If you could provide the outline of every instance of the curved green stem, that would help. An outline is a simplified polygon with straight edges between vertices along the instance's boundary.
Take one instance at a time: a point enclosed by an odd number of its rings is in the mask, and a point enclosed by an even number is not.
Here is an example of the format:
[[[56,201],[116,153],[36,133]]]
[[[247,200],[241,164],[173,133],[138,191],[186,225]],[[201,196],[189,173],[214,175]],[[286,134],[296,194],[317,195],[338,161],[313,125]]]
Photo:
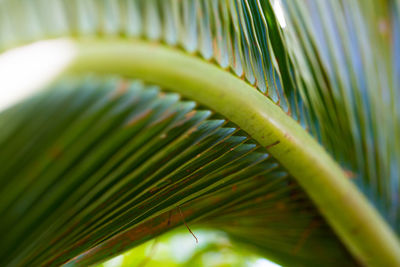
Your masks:
[[[94,39],[96,40],[72,40],[77,50],[67,72],[71,73],[94,72],[99,73],[113,73],[144,80],[159,85],[205,105],[238,125],[262,145],[268,147],[270,152],[297,180],[314,202],[348,248],[363,264],[374,266],[400,266],[400,245],[396,236],[368,201],[348,179],[342,170],[320,145],[297,123],[266,97],[242,80],[216,66],[198,58],[184,53],[176,49],[168,48],[162,45],[136,41]]]

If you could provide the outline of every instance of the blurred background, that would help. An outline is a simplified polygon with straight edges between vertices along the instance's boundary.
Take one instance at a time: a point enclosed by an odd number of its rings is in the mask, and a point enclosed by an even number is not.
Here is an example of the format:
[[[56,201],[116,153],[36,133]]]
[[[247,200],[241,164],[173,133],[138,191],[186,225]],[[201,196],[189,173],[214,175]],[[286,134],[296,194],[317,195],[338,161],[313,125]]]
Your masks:
[[[185,226],[180,228],[149,241],[125,253],[96,266],[99,267],[118,267],[123,266],[158,267],[160,266],[165,267],[195,266],[220,267],[230,266],[235,267],[279,267],[280,265],[274,263],[265,258],[259,256],[252,251],[244,247],[231,242],[227,235],[222,232],[208,229],[197,228],[191,229],[199,240],[198,244]]]

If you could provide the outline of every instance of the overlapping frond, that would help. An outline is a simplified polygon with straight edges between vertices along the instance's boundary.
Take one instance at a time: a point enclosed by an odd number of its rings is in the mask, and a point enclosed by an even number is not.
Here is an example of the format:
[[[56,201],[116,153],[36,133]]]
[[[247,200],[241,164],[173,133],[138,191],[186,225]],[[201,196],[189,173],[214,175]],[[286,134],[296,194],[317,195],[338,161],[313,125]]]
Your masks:
[[[186,221],[212,225],[248,242],[258,244],[259,250],[272,255],[278,262],[317,263],[334,264],[337,258],[350,263],[351,259],[312,203],[290,175],[262,148],[234,126],[208,110],[197,109],[194,102],[180,100],[179,95],[160,92],[158,88],[124,80],[94,77],[83,80],[64,80],[45,92],[2,113],[0,117],[2,131],[0,158],[3,164],[0,172],[1,264],[22,265],[62,264],[86,251],[82,256],[72,260],[71,264],[87,265],[109,257],[156,236]],[[304,237],[310,226],[313,235]],[[21,140],[26,140],[23,147],[19,146]],[[243,219],[231,220],[232,215]],[[35,120],[30,118],[34,110]]]
[[[302,85],[307,107],[319,123],[322,141],[348,171],[350,176],[374,203],[396,230],[400,230],[399,182],[400,176],[400,107],[400,89],[398,65],[400,61],[398,55],[399,47],[399,3],[395,1],[307,1],[307,5],[301,1],[286,1],[288,27],[285,31],[288,45],[296,66],[295,70],[299,75],[297,84]]]
[[[285,110],[300,120],[305,121],[299,94],[291,83],[291,76],[284,48],[278,47],[283,44],[280,35],[279,27],[276,23],[270,4],[266,1],[229,1],[221,0],[215,1],[203,0],[199,1],[187,0],[183,1],[169,0],[151,0],[95,1],[91,0],[75,1],[52,0],[30,1],[22,0],[23,8],[20,2],[6,1],[0,4],[0,19],[4,28],[0,40],[0,47],[7,47],[16,43],[27,42],[39,39],[63,36],[125,36],[129,38],[144,38],[156,42],[161,42],[171,46],[179,46],[191,53],[197,53],[205,59],[214,61],[224,68],[230,68],[238,77],[245,77],[247,81],[257,87]],[[268,26],[271,21],[275,25]]]

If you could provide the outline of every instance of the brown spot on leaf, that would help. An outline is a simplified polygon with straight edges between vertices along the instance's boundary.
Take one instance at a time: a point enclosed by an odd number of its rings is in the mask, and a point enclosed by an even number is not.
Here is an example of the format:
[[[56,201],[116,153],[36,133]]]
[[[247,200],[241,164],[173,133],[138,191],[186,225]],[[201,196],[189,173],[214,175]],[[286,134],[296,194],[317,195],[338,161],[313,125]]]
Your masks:
[[[126,126],[130,126],[133,125],[139,121],[149,116],[152,112],[152,110],[148,110],[144,112],[143,112],[140,114],[134,117],[130,120],[127,122]]]
[[[344,172],[347,177],[347,178],[352,179],[356,178],[357,174],[356,176],[356,173],[355,173],[350,170],[345,169]]]
[[[276,145],[280,143],[280,140],[278,140],[273,143],[265,147],[267,150]]]
[[[115,90],[115,92],[114,90],[111,96],[111,99],[117,98],[122,95],[126,93],[129,87],[129,82],[125,80],[122,80],[118,85]]]

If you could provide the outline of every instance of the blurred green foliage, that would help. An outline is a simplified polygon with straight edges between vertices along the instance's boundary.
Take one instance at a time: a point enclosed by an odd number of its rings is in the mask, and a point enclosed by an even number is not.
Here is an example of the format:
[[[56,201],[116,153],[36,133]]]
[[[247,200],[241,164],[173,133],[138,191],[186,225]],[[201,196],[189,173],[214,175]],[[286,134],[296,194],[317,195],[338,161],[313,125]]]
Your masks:
[[[126,266],[149,267],[156,267],[161,266],[166,267],[195,266],[220,267],[241,267],[245,266],[250,267],[277,267],[278,265],[263,258],[243,246],[238,246],[229,239],[227,235],[222,232],[208,229],[193,229],[194,233],[199,240],[197,244],[194,238],[185,227],[181,227],[173,231],[163,235],[158,238],[151,240],[140,245],[123,254],[109,260],[96,267],[117,267]]]

